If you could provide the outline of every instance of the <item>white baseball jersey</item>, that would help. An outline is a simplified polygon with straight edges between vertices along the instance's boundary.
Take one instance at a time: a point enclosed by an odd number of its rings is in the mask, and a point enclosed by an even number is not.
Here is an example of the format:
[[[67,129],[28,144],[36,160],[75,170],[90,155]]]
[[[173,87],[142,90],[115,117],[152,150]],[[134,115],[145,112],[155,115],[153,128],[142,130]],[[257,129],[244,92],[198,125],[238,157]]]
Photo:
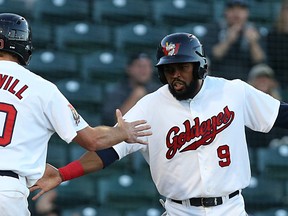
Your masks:
[[[202,88],[192,100],[178,101],[170,93],[167,84],[155,92],[146,96],[139,101],[124,117],[128,121],[139,119],[145,119],[152,128],[153,135],[146,138],[150,144],[146,145],[120,143],[114,147],[121,158],[140,149],[150,166],[152,178],[160,194],[171,199],[183,200],[195,197],[212,197],[225,196],[237,190],[245,188],[249,183],[251,175],[245,133],[245,126],[257,131],[269,132],[275,121],[279,110],[280,102],[268,95],[239,80],[230,81],[223,79],[208,76],[204,81]]]
[[[87,124],[69,103],[67,99],[62,95],[55,85],[44,79],[38,76],[16,63],[8,61],[0,61],[0,155],[0,170],[12,170],[21,176],[26,177],[27,186],[30,187],[43,175],[45,169],[47,149],[47,145],[51,135],[55,132],[64,140],[68,143],[76,136],[76,132],[87,126]]]

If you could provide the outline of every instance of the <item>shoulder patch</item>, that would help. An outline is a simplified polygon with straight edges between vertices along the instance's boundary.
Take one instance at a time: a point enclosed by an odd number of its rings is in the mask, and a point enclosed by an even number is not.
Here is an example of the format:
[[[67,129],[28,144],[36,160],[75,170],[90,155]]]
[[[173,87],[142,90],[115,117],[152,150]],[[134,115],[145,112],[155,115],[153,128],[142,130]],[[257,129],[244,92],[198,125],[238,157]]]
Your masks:
[[[70,104],[68,106],[70,109],[72,113],[73,117],[74,121],[75,119],[75,125],[76,123],[77,127],[80,122],[80,116],[77,112],[75,108]]]

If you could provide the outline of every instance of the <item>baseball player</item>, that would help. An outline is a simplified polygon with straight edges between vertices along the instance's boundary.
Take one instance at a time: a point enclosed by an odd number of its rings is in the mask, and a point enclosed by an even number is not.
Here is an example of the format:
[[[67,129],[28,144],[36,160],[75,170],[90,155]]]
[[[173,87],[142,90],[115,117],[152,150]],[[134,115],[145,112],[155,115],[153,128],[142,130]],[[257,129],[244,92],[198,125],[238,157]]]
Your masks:
[[[207,76],[207,61],[201,43],[194,35],[187,33],[174,33],[163,38],[157,52],[157,66],[160,79],[164,85],[154,92],[142,98],[124,117],[130,121],[139,118],[146,119],[152,129],[152,136],[146,137],[147,145],[134,144],[129,146],[124,142],[107,149],[95,152],[88,152],[78,160],[84,170],[84,174],[97,171],[135,151],[141,151],[150,166],[152,178],[160,194],[166,197],[165,203],[166,215],[173,216],[246,216],[244,201],[240,191],[250,183],[250,170],[249,159],[245,137],[245,126],[257,131],[268,132],[274,126],[287,128],[288,122],[287,105],[256,89],[244,82],[239,80],[230,81],[222,78]],[[44,176],[31,190],[41,189],[33,199],[37,198],[46,191],[53,188],[65,180],[66,167],[56,169],[49,165]]]
[[[41,78],[23,67],[29,63],[32,52],[31,31],[28,23],[24,18],[16,14],[6,13],[1,13],[0,18],[0,125],[0,206],[1,216],[30,216],[27,199],[29,192],[28,187],[32,186],[43,174],[45,169],[47,149],[47,144],[52,134],[55,132],[64,140],[68,143],[74,141],[88,150],[94,150],[109,147],[124,140],[134,143],[135,141],[144,144],[146,143],[138,137],[149,135],[150,131],[143,131],[150,127],[143,121],[137,121],[130,123],[124,122],[121,112],[117,110],[118,127],[111,127],[101,126],[93,128],[87,124],[63,95],[59,91],[54,84]],[[74,177],[82,173],[76,163],[70,168],[75,171],[73,175]]]

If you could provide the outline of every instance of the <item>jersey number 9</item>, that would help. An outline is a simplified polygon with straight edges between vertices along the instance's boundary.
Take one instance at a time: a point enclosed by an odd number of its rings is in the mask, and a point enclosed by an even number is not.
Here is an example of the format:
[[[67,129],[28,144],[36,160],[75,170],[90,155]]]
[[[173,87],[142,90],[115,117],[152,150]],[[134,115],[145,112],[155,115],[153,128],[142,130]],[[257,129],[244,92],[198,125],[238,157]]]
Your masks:
[[[222,145],[217,148],[217,152],[218,156],[221,160],[220,159],[219,164],[222,168],[223,167],[229,166],[231,162],[230,155],[229,146],[227,145]]]

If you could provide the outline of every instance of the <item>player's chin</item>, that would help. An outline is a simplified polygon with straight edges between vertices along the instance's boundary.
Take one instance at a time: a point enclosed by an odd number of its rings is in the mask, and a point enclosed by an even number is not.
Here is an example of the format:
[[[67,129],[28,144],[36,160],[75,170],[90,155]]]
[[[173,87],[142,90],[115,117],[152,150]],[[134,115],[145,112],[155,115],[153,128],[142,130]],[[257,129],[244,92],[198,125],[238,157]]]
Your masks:
[[[172,92],[171,90],[172,95],[177,99],[180,100],[185,100],[189,98],[190,98],[188,94],[187,96],[187,91],[184,90],[180,91],[175,91],[174,88]]]

